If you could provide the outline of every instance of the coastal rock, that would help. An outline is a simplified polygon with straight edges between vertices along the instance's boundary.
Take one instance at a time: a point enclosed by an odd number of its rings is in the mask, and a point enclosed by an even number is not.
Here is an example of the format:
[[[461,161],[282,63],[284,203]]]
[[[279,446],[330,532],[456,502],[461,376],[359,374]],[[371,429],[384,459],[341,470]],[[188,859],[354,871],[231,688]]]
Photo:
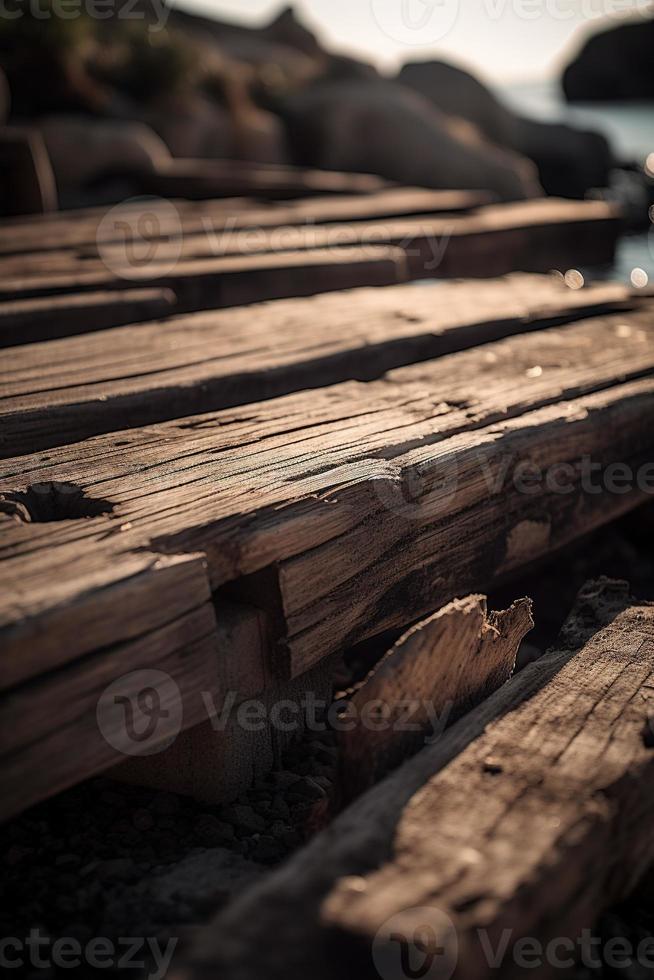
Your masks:
[[[644,20],[640,17],[595,34],[588,39],[578,54],[563,72],[562,87],[568,101],[607,101],[654,100],[654,19]]]
[[[124,175],[129,176],[152,172],[170,157],[165,145],[149,127],[139,122],[93,118],[84,116],[51,115],[41,120],[38,127],[43,138],[52,166],[59,192],[82,188],[94,181],[113,175]]]
[[[537,166],[540,183],[548,194],[575,198],[583,197],[589,189],[607,186],[614,156],[604,135],[559,123],[542,122],[520,116],[502,103],[488,87],[470,73],[446,62],[430,61],[404,65],[397,79],[427,99],[448,116],[461,118],[471,123],[491,142],[528,158]]]
[[[373,173],[402,184],[436,188],[488,189],[503,200],[515,200],[538,196],[542,193],[534,167],[526,158],[485,141],[477,129],[466,122],[450,118],[417,93],[394,83],[381,80],[359,78],[327,80],[309,87],[286,100],[283,111],[287,124],[292,151],[300,164],[327,169]]]

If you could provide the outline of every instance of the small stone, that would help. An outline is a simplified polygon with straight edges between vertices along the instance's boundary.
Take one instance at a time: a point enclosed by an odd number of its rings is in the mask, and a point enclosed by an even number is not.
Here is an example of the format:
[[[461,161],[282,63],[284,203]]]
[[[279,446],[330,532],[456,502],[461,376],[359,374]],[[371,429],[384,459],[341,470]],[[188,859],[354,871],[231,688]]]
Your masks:
[[[179,811],[181,803],[178,797],[171,793],[159,792],[153,798],[150,805],[150,809],[161,815],[174,815]]]
[[[77,854],[65,853],[57,856],[55,860],[55,865],[58,867],[73,867],[80,864],[81,860]]]
[[[224,808],[221,812],[224,820],[232,825],[236,828],[244,831],[249,834],[256,833],[262,833],[266,828],[266,822],[263,817],[256,813],[254,809],[250,806],[241,804],[236,804],[232,806]]]
[[[129,858],[117,858],[119,859],[106,860],[99,863],[97,867],[98,873],[102,878],[113,878],[118,879],[128,877],[135,869],[135,863],[133,859]]]
[[[10,866],[15,866],[33,853],[33,848],[17,845],[12,845],[5,854],[5,862]]]
[[[261,836],[252,851],[251,856],[254,860],[262,862],[272,862],[280,859],[282,855],[278,842],[273,837],[265,836]]]
[[[283,790],[287,789],[299,782],[300,778],[296,773],[284,770],[271,773],[276,788]]]
[[[272,802],[270,809],[270,816],[275,818],[288,819],[290,816],[290,809],[287,802],[280,794],[276,794]]]
[[[293,792],[301,797],[312,800],[323,799],[327,796],[325,789],[318,783],[316,779],[306,776],[298,784],[293,786]]]
[[[230,842],[234,840],[235,836],[234,826],[224,821],[219,820],[216,816],[206,813],[199,816],[194,823],[193,827],[194,835],[200,843],[210,847]]]
[[[283,835],[282,840],[286,848],[293,849],[299,846],[302,842],[302,838],[298,831],[291,829],[287,829]]]
[[[333,779],[328,777],[324,775],[316,775],[312,777],[312,778],[315,783],[323,789],[328,795],[330,793],[333,787]]]
[[[135,811],[132,816],[132,822],[134,827],[138,830],[144,832],[150,830],[154,825],[154,819],[149,810],[142,808]]]

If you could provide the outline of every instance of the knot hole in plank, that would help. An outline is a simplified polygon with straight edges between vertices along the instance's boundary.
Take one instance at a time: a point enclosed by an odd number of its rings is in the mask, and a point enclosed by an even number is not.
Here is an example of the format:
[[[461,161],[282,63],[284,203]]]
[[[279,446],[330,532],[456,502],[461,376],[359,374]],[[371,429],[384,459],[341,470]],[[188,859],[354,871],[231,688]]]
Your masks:
[[[23,491],[0,491],[0,513],[5,513],[27,523],[43,523],[100,516],[112,512],[114,505],[107,500],[88,496],[83,488],[71,483],[53,481],[33,484]]]

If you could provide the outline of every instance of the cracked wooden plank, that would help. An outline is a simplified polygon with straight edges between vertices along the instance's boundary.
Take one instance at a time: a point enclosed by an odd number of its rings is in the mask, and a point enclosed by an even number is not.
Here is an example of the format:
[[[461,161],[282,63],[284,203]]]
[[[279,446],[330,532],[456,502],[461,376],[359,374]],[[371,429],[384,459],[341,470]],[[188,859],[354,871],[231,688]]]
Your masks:
[[[75,621],[79,562],[97,568],[136,551],[206,554],[212,590],[231,584],[232,597],[255,602],[270,615],[278,642],[271,652],[277,675],[296,676],[329,654],[390,627],[403,626],[462,593],[483,588],[491,579],[514,574],[525,565],[648,499],[648,486],[634,479],[654,454],[654,324],[648,312],[594,319],[512,338],[395,371],[373,383],[352,382],[248,406],[97,437],[78,444],[4,461],[0,468],[0,491],[5,498],[0,554],[3,578],[0,618],[4,655],[20,663],[30,642],[34,670],[60,665],[70,655],[64,646],[40,648],[38,621],[53,614]],[[66,485],[85,496],[74,505],[89,516],[44,522],[21,520],[16,508],[41,499],[43,485],[56,502]],[[613,463],[628,466],[634,478],[616,492],[607,490],[606,471]],[[517,477],[534,464],[558,479],[526,488]],[[587,486],[584,458],[599,469]],[[66,593],[50,592],[54,580]],[[93,507],[105,500],[108,513]]]
[[[400,955],[464,980],[525,976],[514,956],[526,936],[545,946],[554,936],[566,939],[565,956],[576,949],[581,929],[591,925],[599,911],[626,895],[654,858],[653,793],[654,757],[648,737],[654,685],[654,606],[629,598],[627,584],[603,580],[585,586],[555,648],[521,672],[348,809],[285,866],[242,895],[201,934],[175,975],[176,980],[199,980],[211,976],[247,980],[261,976],[265,948],[265,973],[268,978],[331,980],[335,977],[401,976]],[[427,962],[418,936],[430,937],[435,958]],[[546,961],[539,975],[557,975],[554,963]],[[491,961],[487,952],[501,949],[500,962]]]
[[[226,312],[203,313],[138,325],[7,351],[3,356],[5,379],[0,400],[0,452],[5,455],[24,454],[107,432],[278,396],[301,388],[318,387],[353,378],[373,379],[391,368],[574,319],[639,306],[640,295],[618,283],[572,291],[553,277],[516,274],[490,282],[461,282],[340,292],[307,299],[293,299]]]

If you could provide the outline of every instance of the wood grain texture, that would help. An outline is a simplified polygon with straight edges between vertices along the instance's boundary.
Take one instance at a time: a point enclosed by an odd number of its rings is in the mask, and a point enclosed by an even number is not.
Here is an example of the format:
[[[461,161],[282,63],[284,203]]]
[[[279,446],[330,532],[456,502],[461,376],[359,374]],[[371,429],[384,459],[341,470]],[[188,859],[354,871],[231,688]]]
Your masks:
[[[588,457],[601,471],[614,462],[636,468],[653,459],[654,361],[651,312],[602,317],[517,337],[391,372],[378,382],[344,384],[207,415],[97,437],[75,445],[3,461],[0,474],[5,513],[0,542],[3,582],[0,604],[4,656],[21,661],[30,642],[34,669],[46,670],[70,655],[62,644],[35,642],[41,617],[60,616],[70,631],[86,598],[80,567],[88,574],[136,551],[206,554],[212,590],[233,582],[234,598],[254,594],[278,631],[274,668],[289,677],[304,672],[323,657],[389,627],[404,626],[454,597],[507,574],[636,505],[647,497],[647,490],[632,482],[619,494],[584,486],[583,460]],[[96,516],[43,523],[20,519],[21,492],[56,481],[82,489],[89,501],[105,500],[113,510]],[[524,490],[516,476],[533,463],[559,478]]]
[[[0,303],[0,348],[29,344],[146,321],[164,317],[171,313],[176,301],[172,291],[163,289],[135,289],[110,292],[68,294],[58,297],[45,297]]]
[[[121,270],[113,271],[101,261],[84,263],[71,270],[45,270],[38,274],[3,279],[0,283],[0,301],[24,299],[108,290],[123,290],[127,281],[152,288],[171,290],[176,295],[176,312],[189,312],[288,297],[312,295],[320,292],[369,285],[386,285],[407,280],[403,250],[381,246],[368,246],[359,248],[347,247],[184,261],[178,263],[154,262],[126,279]]]
[[[413,937],[431,937],[439,950],[438,969],[471,980],[499,975],[485,956],[480,931],[493,952],[507,934],[501,977],[525,976],[512,959],[515,943],[526,935],[546,944],[554,936],[576,940],[601,909],[625,896],[654,856],[652,772],[654,756],[645,739],[654,686],[654,607],[629,599],[627,585],[604,580],[585,587],[555,648],[517,675],[389,777],[354,803],[326,830],[277,871],[242,895],[201,934],[175,979],[217,976],[246,980],[261,976],[265,954],[265,976],[288,979],[376,978],[385,964],[389,976],[401,976],[399,957],[402,944],[423,964]],[[538,975],[558,974],[545,968]]]
[[[504,279],[347,291],[304,299],[292,299],[229,311],[197,314],[10,350],[3,355],[5,380],[0,395],[0,452],[7,456],[28,453],[110,431],[237,405],[350,379],[373,379],[391,368],[590,315],[640,306],[639,294],[616,283],[573,291],[553,277],[515,274]]]
[[[490,197],[484,192],[454,191],[433,191],[420,188],[395,188],[370,194],[316,197],[263,205],[253,199],[241,198],[206,200],[199,202],[177,199],[170,200],[175,212],[168,211],[150,232],[158,237],[179,233],[180,225],[185,236],[238,228],[253,228],[305,224],[322,224],[414,215],[463,212],[487,203]],[[98,238],[107,243],[123,239],[120,231],[106,226],[107,207],[51,213],[39,220],[0,221],[0,255],[57,251],[83,248],[83,254],[97,254]],[[123,217],[142,208],[142,203],[125,202],[120,206]]]
[[[339,730],[340,768],[340,788],[344,802],[358,796],[425,744],[426,739],[439,738],[445,726],[503,684],[513,673],[518,646],[533,624],[530,599],[517,600],[508,610],[488,613],[485,595],[475,595],[452,601],[403,635],[347,697],[346,724]]]

